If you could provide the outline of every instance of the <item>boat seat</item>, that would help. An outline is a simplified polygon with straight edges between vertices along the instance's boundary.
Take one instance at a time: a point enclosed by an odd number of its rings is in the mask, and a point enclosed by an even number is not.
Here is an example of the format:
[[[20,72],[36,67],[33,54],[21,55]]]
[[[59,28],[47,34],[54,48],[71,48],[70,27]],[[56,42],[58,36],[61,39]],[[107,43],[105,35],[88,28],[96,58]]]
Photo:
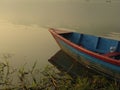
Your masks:
[[[104,56],[113,57],[111,56],[116,56],[120,55],[120,52],[112,52],[104,54]]]

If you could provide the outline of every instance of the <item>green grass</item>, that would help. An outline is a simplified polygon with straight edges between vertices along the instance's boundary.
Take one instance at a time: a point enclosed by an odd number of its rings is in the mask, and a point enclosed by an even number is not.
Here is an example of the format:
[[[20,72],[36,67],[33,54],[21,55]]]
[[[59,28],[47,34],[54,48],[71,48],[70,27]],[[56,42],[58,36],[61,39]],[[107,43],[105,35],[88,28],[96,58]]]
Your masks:
[[[11,68],[8,62],[4,63],[0,63],[0,88],[3,90],[119,90],[120,88],[120,86],[118,82],[111,80],[109,80],[104,77],[99,75],[87,76],[88,72],[87,74],[86,72],[80,76],[76,78],[73,78],[70,76],[65,72],[58,71],[54,66],[46,66],[44,69],[44,70],[37,69],[36,66],[37,62],[34,63],[32,67],[31,65],[31,69],[27,70],[26,69],[24,66],[19,69],[15,69]],[[14,77],[11,75],[14,75],[16,72],[17,81],[18,82],[14,83]]]

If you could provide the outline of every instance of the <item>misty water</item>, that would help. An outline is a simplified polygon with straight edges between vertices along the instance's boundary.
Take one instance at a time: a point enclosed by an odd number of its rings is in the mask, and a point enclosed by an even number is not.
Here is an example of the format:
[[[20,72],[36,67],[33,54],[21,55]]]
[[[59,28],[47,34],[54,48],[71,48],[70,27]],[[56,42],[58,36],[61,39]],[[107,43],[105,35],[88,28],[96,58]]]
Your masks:
[[[73,1],[61,0],[48,0],[48,2],[43,0],[31,0],[27,2],[28,1],[22,0],[10,0],[12,1],[6,0],[2,0],[0,4],[0,57],[0,62],[5,62],[5,56],[10,56],[7,59],[11,66],[16,67],[20,67],[25,64],[25,65],[29,67],[36,61],[37,61],[37,66],[41,68],[49,64],[48,59],[56,53],[59,49],[55,41],[51,35],[48,31],[48,27],[63,28],[70,29],[74,30],[78,32],[90,34],[95,35],[102,36],[115,39],[120,40],[120,13],[119,11],[120,7],[120,3],[118,0],[114,0],[113,2],[106,3],[106,1],[104,0],[98,1],[100,0],[77,0]]]
[[[26,67],[30,67],[34,64],[33,63],[37,61],[37,66],[40,68],[44,67],[49,64],[48,61],[59,49],[59,48],[51,34],[49,33],[48,28],[44,28],[37,25],[32,25],[28,26],[24,25],[16,25],[9,22],[1,22],[0,33],[0,62],[6,62],[6,58],[3,57],[8,56],[7,60],[10,64],[12,66],[15,68],[17,68],[23,66],[25,63],[26,65]],[[95,32],[92,32],[92,33],[88,30],[87,32],[83,30],[76,30],[74,29],[73,31],[88,33],[94,35],[103,36],[105,37],[119,40],[120,38],[120,33],[114,31],[106,33],[106,30],[101,31],[99,34]],[[71,28],[67,28],[65,29],[70,29],[71,31]]]
[[[37,66],[39,65],[40,68],[45,67],[43,66],[48,65],[48,59],[59,49],[56,44],[52,37],[48,31],[48,29],[43,28],[36,25],[27,26],[23,25],[15,25],[11,23],[5,22],[1,22],[0,33],[0,62],[6,62],[6,59],[11,64],[9,65],[14,66],[14,68],[22,67],[25,63],[26,65],[26,67],[34,65],[32,64],[37,61]],[[6,56],[7,58],[5,58]]]

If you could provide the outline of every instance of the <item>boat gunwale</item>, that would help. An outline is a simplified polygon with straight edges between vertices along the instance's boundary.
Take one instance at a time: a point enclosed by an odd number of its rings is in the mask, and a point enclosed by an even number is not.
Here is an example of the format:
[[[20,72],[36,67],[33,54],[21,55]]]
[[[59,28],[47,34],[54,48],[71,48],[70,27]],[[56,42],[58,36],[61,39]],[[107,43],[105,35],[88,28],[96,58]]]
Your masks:
[[[57,37],[72,47],[78,50],[79,51],[84,52],[84,53],[96,58],[102,61],[104,61],[115,65],[120,66],[120,60],[118,60],[108,57],[104,55],[93,52],[82,47],[76,44],[75,44],[72,42],[59,35],[60,34],[56,32],[56,30],[57,29],[51,29],[53,28],[49,29],[49,30],[52,35]],[[57,31],[61,31],[62,30],[58,30]],[[65,30],[64,32],[66,32]],[[70,32],[69,31],[69,33],[70,33]],[[58,42],[57,41],[57,43],[58,43]]]

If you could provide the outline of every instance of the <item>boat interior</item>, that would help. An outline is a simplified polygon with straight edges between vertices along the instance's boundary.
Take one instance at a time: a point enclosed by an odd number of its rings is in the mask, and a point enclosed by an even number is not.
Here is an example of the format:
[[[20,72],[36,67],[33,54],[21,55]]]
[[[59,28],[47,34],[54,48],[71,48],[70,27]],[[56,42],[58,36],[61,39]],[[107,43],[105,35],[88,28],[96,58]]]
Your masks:
[[[101,37],[97,37],[92,35],[82,34],[74,32],[70,32],[72,33],[68,33],[60,34],[60,35],[70,41],[87,49],[88,50],[101,54],[118,60],[120,59],[120,41],[110,39]]]

